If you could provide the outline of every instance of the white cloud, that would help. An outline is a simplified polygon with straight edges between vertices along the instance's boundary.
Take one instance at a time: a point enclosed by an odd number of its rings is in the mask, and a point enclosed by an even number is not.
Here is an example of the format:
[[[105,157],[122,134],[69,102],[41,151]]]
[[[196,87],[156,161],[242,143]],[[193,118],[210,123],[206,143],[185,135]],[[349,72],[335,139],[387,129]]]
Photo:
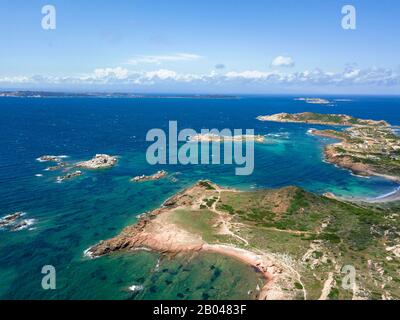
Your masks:
[[[23,76],[13,76],[11,77],[0,77],[0,83],[8,83],[12,84],[17,83],[15,84],[24,83],[28,83],[32,82],[32,78],[31,77]]]
[[[131,65],[136,65],[145,63],[152,64],[156,64],[158,65],[165,62],[189,61],[191,61],[198,60],[202,58],[202,56],[196,54],[186,53],[175,53],[177,54],[167,55],[139,55],[132,58],[125,63]]]
[[[113,68],[100,68],[96,69],[90,74],[78,76],[44,76],[40,75],[28,76],[14,76],[0,77],[0,84],[4,86],[21,85],[27,87],[30,85],[94,85],[98,84],[105,85],[155,85],[166,83],[173,85],[171,83],[191,84],[196,85],[200,83],[212,87],[216,85],[221,86],[233,84],[241,85],[245,83],[264,86],[273,85],[282,85],[282,88],[293,86],[329,86],[346,87],[363,85],[370,86],[384,86],[391,87],[400,85],[400,72],[389,69],[377,68],[364,69],[346,68],[341,72],[326,72],[320,69],[306,70],[299,72],[283,72],[279,70],[274,70],[269,72],[257,70],[231,71],[224,73],[213,70],[209,73],[194,74],[192,73],[179,73],[173,70],[165,69],[159,69],[151,71],[131,71],[122,67],[117,67]]]
[[[274,58],[271,64],[271,66],[276,67],[293,67],[295,64],[294,60],[289,56],[276,56],[278,57]]]
[[[352,70],[349,70],[344,72],[343,77],[346,79],[351,79],[355,78],[359,76],[361,71],[360,69],[356,69]]]
[[[124,68],[120,67],[115,67],[117,68],[99,68],[94,70],[94,77],[98,79],[117,78],[115,79],[121,80],[126,79],[128,76],[128,70]]]
[[[173,79],[178,80],[177,73],[174,71],[169,70],[165,69],[160,69],[160,70],[148,72],[145,73],[145,78],[152,80],[156,78],[163,80],[169,79]]]
[[[239,78],[257,80],[262,79],[267,77],[269,74],[265,72],[254,70],[250,71],[248,71],[236,72],[234,71],[226,73],[225,76],[228,78]]]

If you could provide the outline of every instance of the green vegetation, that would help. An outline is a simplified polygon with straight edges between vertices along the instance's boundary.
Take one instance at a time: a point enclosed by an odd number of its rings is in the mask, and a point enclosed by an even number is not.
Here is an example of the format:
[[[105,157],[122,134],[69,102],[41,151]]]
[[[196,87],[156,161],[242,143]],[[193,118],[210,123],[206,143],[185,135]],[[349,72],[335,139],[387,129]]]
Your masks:
[[[336,125],[344,125],[348,126],[359,125],[363,125],[384,126],[388,124],[384,121],[380,121],[368,120],[361,119],[346,115],[338,114],[324,114],[309,112],[303,112],[305,113],[290,114],[286,113],[280,114],[281,119],[288,121],[316,123],[320,123]]]
[[[337,300],[339,297],[339,290],[336,288],[332,288],[329,294],[328,293],[328,298],[332,300]]]
[[[215,236],[212,226],[215,222],[215,214],[207,209],[201,210],[189,210],[181,209],[173,212],[173,216],[171,217],[171,221],[176,224],[181,226],[188,231],[202,236],[205,241],[211,242],[215,242],[217,238]]]
[[[296,187],[288,187],[277,190],[265,190],[235,193],[229,192],[222,192],[220,201],[217,205],[218,209],[227,212],[233,216],[235,222],[245,225],[241,230],[241,236],[248,240],[251,246],[259,249],[282,254],[288,254],[297,261],[304,285],[310,299],[317,299],[321,293],[322,287],[321,279],[327,279],[327,272],[334,272],[338,279],[335,283],[341,281],[343,276],[340,272],[342,265],[351,265],[355,267],[357,274],[361,275],[358,285],[366,292],[367,297],[373,297],[375,292],[389,292],[392,297],[400,298],[400,287],[395,279],[400,279],[398,272],[399,264],[398,258],[388,252],[385,248],[399,243],[397,234],[400,230],[400,217],[395,214],[393,219],[387,218],[400,211],[400,203],[371,206],[343,202],[310,193]],[[339,286],[331,289],[329,299],[348,299],[352,297],[352,293]],[[313,244],[314,248],[307,259],[303,260],[304,256]],[[385,258],[389,255],[393,258],[389,261]],[[382,283],[386,284],[385,289],[380,288]],[[295,284],[295,289],[300,289],[299,284]],[[371,263],[377,265],[371,270]],[[383,274],[380,270],[381,266],[384,270]]]
[[[294,285],[296,289],[303,289],[303,287],[299,282],[295,282]]]
[[[208,190],[215,190],[215,188],[207,181],[199,181],[198,184],[203,187],[204,187]]]

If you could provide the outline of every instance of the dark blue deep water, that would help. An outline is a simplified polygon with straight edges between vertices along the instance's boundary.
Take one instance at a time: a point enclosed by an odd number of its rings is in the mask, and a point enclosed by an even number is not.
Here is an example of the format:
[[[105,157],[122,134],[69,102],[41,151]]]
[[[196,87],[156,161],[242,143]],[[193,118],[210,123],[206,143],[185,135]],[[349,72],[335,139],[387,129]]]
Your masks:
[[[210,179],[222,185],[245,189],[297,185],[314,192],[323,193],[328,191],[347,196],[375,196],[389,192],[398,186],[394,183],[378,178],[360,178],[322,161],[323,146],[333,140],[306,135],[307,130],[316,125],[298,124],[262,123],[255,119],[258,115],[282,112],[297,112],[344,113],[363,118],[383,119],[395,125],[400,125],[400,97],[347,97],[352,101],[336,101],[333,106],[313,105],[287,97],[243,97],[239,99],[185,99],[37,98],[0,98],[0,217],[19,211],[26,212],[25,219],[34,219],[35,223],[27,229],[13,232],[0,229],[0,299],[165,299],[249,298],[247,292],[254,289],[260,280],[249,268],[229,259],[212,255],[200,255],[189,259],[181,258],[173,260],[161,259],[157,254],[145,252],[122,254],[91,260],[83,257],[83,251],[100,240],[114,236],[126,225],[134,223],[138,214],[157,207],[168,197],[200,179]],[[255,169],[253,175],[236,177],[233,165],[177,165],[151,166],[146,161],[145,152],[150,143],[145,141],[147,131],[153,128],[167,129],[169,120],[177,120],[179,129],[226,128],[254,129],[257,134],[267,135],[270,143],[255,146]],[[97,153],[105,153],[119,156],[118,165],[111,169],[84,173],[81,177],[61,183],[56,183],[57,172],[43,171],[49,164],[36,161],[37,157],[45,154],[69,156],[64,160],[73,162],[90,158]],[[167,179],[134,185],[129,180],[132,176],[150,174],[161,169],[177,174],[175,183]],[[41,288],[41,270],[44,265],[53,265],[57,271],[57,290],[46,291]],[[132,285],[142,286],[141,290],[134,292],[127,290]]]

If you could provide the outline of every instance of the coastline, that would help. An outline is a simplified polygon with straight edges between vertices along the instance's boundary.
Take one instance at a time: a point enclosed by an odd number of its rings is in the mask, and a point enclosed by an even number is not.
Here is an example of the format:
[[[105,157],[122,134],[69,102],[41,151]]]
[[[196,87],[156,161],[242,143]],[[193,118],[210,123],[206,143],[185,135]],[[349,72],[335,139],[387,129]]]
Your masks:
[[[357,176],[364,177],[368,177],[372,176],[381,177],[391,181],[398,182],[400,183],[400,177],[386,174],[380,173],[375,170],[368,165],[363,163],[353,161],[353,159],[349,156],[339,156],[335,151],[335,146],[337,146],[337,142],[332,144],[328,144],[324,149],[324,160],[331,164],[337,165],[338,167],[350,170],[351,173]],[[312,135],[335,139],[344,142],[347,140],[338,134],[330,133],[329,132],[311,129],[309,132]]]
[[[350,196],[340,196],[333,194],[335,193],[329,192],[325,193],[324,196],[332,199],[353,203],[358,203],[360,202],[373,204],[376,203],[380,203],[382,204],[395,202],[400,201],[400,185],[391,191],[375,197]]]
[[[284,123],[291,122],[298,123],[347,126],[348,128],[342,131],[330,129],[324,130],[311,129],[307,130],[307,134],[325,137],[340,140],[336,143],[328,144],[324,149],[324,155],[325,161],[349,170],[353,175],[365,177],[376,176],[382,177],[391,181],[400,182],[400,156],[398,152],[400,149],[400,140],[393,130],[391,125],[387,122],[383,120],[374,120],[357,118],[344,114],[321,114],[309,112],[291,114],[287,113],[281,113],[263,116],[258,116],[256,119],[260,121],[270,121]]]
[[[367,202],[374,203],[384,203],[391,202],[400,201],[400,186],[399,186],[390,192],[373,198],[367,198]]]
[[[165,201],[161,207],[141,215],[137,223],[127,227],[118,235],[111,239],[100,242],[84,251],[84,256],[92,259],[119,251],[149,250],[165,255],[183,255],[203,252],[219,254],[232,258],[251,267],[264,278],[264,286],[259,289],[258,300],[283,299],[294,299],[293,292],[286,292],[285,286],[288,287],[298,275],[293,269],[287,266],[274,255],[260,250],[247,249],[245,243],[242,247],[232,243],[217,243],[204,240],[201,235],[188,231],[175,223],[173,216],[177,211],[187,208],[198,208],[205,194],[214,194],[223,192],[241,192],[233,189],[223,189],[210,182],[200,181],[196,184],[178,193]],[[246,240],[235,234],[230,230],[229,215],[218,211],[213,203],[212,207],[217,213],[219,221],[212,226],[218,229],[217,233],[221,235],[229,235],[246,242]],[[206,184],[213,187],[212,191]],[[306,294],[303,289],[305,299]]]
[[[358,217],[371,215],[386,222],[381,212],[364,205],[362,199],[337,197],[333,194],[317,195],[293,186],[280,189],[268,189],[251,192],[222,188],[209,181],[201,180],[194,185],[179,192],[165,201],[162,206],[139,216],[139,220],[135,224],[128,226],[111,239],[103,240],[85,250],[84,255],[91,259],[118,252],[149,251],[171,257],[191,257],[200,253],[209,253],[229,257],[250,267],[265,280],[260,289],[257,285],[255,299],[264,300],[326,299],[334,284],[332,277],[319,268],[331,263],[337,275],[344,260],[339,259],[337,253],[332,253],[332,246],[340,242],[351,250],[354,243],[363,248],[377,249],[373,243],[370,247],[363,247],[365,238],[371,235],[370,228],[362,229],[364,235],[356,238],[350,231],[339,236],[328,229],[334,219],[341,219],[335,223],[343,224],[352,214],[353,227],[357,228],[365,222]],[[400,195],[400,187],[397,190],[374,200],[384,202],[395,199]],[[304,219],[316,210],[321,214],[318,221],[306,220],[306,224],[297,224],[300,219]],[[361,291],[355,291],[352,298],[364,298]],[[386,241],[385,246],[390,247],[397,245],[397,241]],[[285,220],[289,211],[293,217],[291,221]],[[264,224],[269,215],[272,219],[270,224]],[[235,202],[241,212],[231,207]],[[271,212],[260,216],[256,216],[258,212]],[[246,209],[254,215],[246,214]],[[315,271],[308,273],[309,268]]]

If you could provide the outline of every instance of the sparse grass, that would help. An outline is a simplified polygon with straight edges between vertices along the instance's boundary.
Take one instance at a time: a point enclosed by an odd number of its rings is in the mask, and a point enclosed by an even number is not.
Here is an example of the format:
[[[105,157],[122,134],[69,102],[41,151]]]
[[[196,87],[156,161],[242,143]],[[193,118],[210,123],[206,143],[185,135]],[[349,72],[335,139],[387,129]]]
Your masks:
[[[200,235],[206,241],[211,242],[215,241],[215,230],[211,227],[215,222],[215,214],[207,209],[199,210],[190,210],[180,209],[175,211],[174,211],[171,217],[171,221],[176,224],[182,227],[186,230],[193,233]]]

